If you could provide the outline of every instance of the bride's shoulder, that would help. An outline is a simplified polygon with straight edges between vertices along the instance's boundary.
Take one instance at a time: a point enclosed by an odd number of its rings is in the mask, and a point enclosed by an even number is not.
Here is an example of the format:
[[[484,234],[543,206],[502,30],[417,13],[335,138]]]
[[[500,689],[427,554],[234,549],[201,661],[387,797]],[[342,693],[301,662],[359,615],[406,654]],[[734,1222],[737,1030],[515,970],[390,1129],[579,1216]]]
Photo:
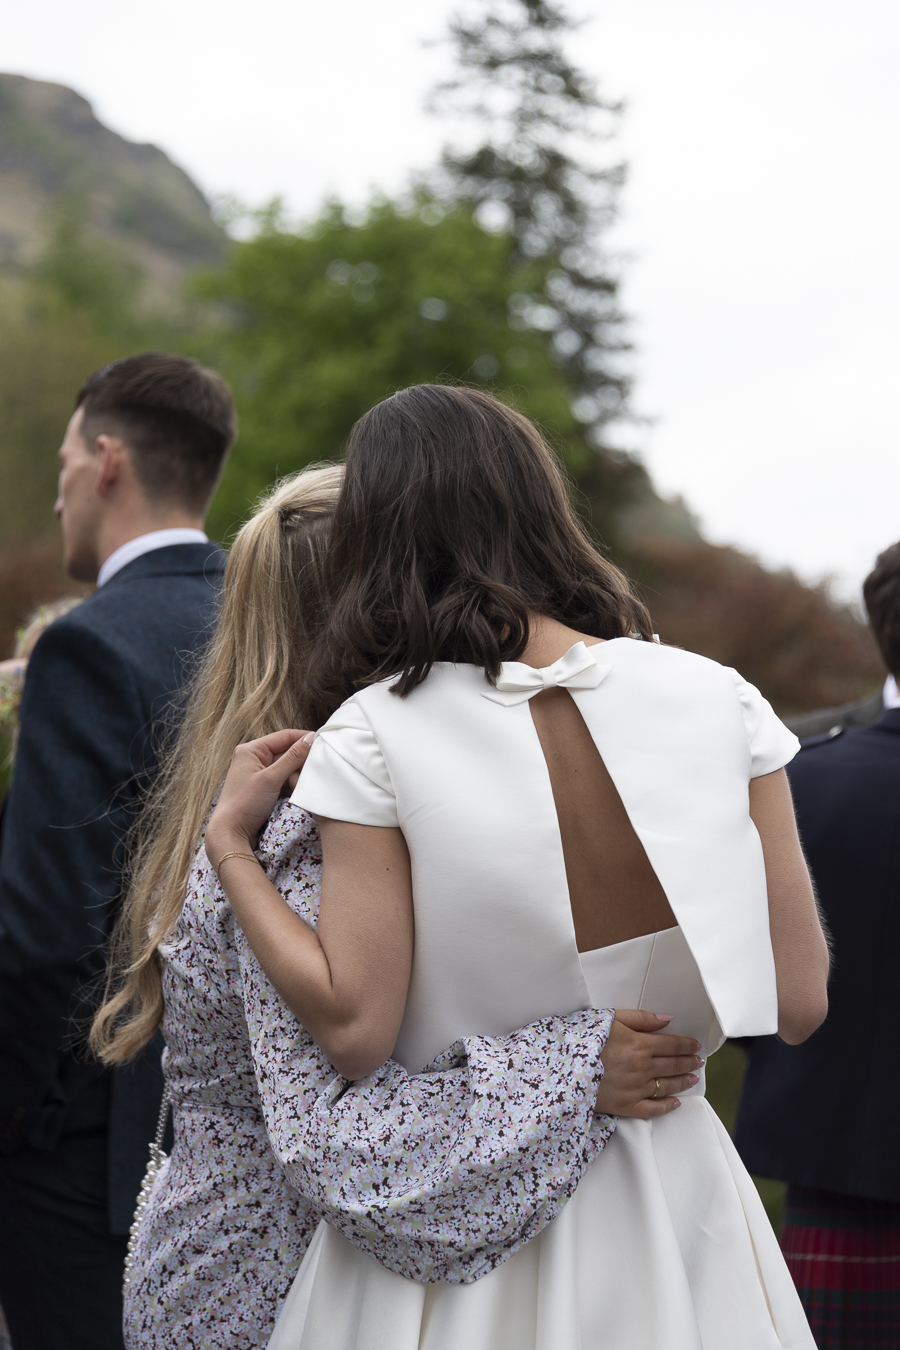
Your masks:
[[[369,686],[357,691],[341,703],[319,730],[319,734],[325,731],[336,731],[346,729],[365,730],[369,728],[369,717],[368,712],[378,697],[377,692],[387,681],[380,684]]]
[[[751,750],[752,776],[768,773],[790,761],[799,749],[799,741],[778,718],[767,699],[754,685],[733,668],[685,649],[646,642],[615,640],[606,647],[616,649],[613,664],[624,677],[618,685],[620,696],[630,703],[638,699],[646,713],[655,708],[660,720],[681,720],[715,739],[730,729],[741,740],[741,727]]]
[[[644,673],[649,678],[669,679],[674,676],[689,682],[704,684],[716,682],[728,687],[737,677],[735,672],[714,659],[686,649],[659,642],[628,638],[612,639],[596,649],[601,653],[600,660],[612,659],[614,664],[624,666],[632,671]]]
[[[334,712],[322,729],[367,729],[382,718],[384,713],[402,708],[429,709],[432,704],[460,694],[480,691],[486,682],[484,672],[480,667],[469,664],[458,664],[436,661],[424,679],[409,692],[401,696],[394,691],[400,676],[394,675],[361,688],[348,697]]]
[[[769,706],[759,691],[736,670],[709,657],[678,647],[652,642],[617,639],[606,644],[601,650],[611,655],[613,670],[618,669],[623,678],[621,688],[642,697],[660,695],[669,707],[674,702],[700,709],[726,706],[733,709],[740,707],[745,721],[756,723]]]

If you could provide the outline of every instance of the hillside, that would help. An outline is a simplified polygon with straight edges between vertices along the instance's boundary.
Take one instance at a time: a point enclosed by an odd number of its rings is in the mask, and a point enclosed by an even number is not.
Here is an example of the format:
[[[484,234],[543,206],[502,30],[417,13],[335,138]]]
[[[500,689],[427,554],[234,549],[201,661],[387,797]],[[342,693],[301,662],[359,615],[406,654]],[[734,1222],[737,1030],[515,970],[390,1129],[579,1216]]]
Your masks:
[[[172,293],[190,268],[219,263],[225,252],[226,234],[211,218],[209,204],[193,181],[156,146],[131,142],[100,123],[87,100],[69,88],[12,74],[0,74],[0,269],[14,273],[38,259],[63,209],[74,206],[82,215],[88,234],[113,243],[142,271],[153,294]]]

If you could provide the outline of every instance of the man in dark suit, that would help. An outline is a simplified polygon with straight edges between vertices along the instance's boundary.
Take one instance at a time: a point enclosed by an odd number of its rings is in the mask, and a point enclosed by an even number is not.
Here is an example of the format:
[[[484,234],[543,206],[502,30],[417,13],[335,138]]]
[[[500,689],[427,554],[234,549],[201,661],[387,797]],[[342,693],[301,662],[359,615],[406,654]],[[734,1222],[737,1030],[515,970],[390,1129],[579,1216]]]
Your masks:
[[[781,1241],[818,1340],[830,1346],[900,1345],[900,1080],[893,1025],[900,938],[900,705],[893,680],[884,711],[872,725],[825,734],[808,741],[788,769],[802,839],[835,950],[827,1021],[801,1046],[788,1046],[771,1037],[749,1042],[748,1068],[737,1120],[736,1145],[751,1172],[789,1182]],[[900,547],[898,543],[881,554],[863,589],[873,632],[891,673],[900,673]]]
[[[59,515],[67,570],[80,581],[97,581],[97,592],[43,633],[28,664],[15,769],[0,844],[0,1297],[17,1350],[121,1350],[121,1289],[127,1236],[161,1101],[162,1085],[158,1043],[133,1065],[111,1073],[90,1060],[78,1032],[104,968],[104,948],[122,886],[123,839],[142,788],[154,771],[156,738],[195,655],[211,633],[225,558],[203,533],[203,520],[235,433],[234,405],[222,379],[185,357],[149,353],[113,363],[85,381],[60,451]]]
[[[840,731],[854,727],[870,725],[880,717],[888,704],[886,700],[890,696],[892,681],[890,676],[887,689],[880,687],[864,698],[842,705],[816,710],[785,719],[790,730],[802,740],[825,735],[837,735]]]

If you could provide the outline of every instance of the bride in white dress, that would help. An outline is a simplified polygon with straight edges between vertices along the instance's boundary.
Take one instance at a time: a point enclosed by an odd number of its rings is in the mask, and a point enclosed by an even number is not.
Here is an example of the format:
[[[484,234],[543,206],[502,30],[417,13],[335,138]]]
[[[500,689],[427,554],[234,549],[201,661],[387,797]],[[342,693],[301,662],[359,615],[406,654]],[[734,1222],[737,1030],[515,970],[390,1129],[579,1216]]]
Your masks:
[[[222,879],[265,969],[341,1074],[360,1079],[392,1055],[412,1073],[466,1034],[504,1035],[540,1018],[590,1007],[642,1008],[672,1016],[668,1031],[697,1038],[707,1056],[728,1036],[779,1034],[792,1043],[808,1037],[826,1014],[827,952],[797,837],[784,768],[798,745],[757,691],[730,669],[651,640],[647,615],[623,579],[581,534],[553,458],[532,425],[484,393],[420,385],[377,405],[354,430],[332,539],[332,624],[312,669],[311,696],[327,715],[293,796],[321,819],[324,865],[319,931],[267,933],[260,926],[265,878],[244,864],[227,866]],[[322,1222],[307,1253],[270,1342],[270,1350],[810,1350],[815,1344],[756,1190],[707,1101],[702,1075],[677,1109],[656,1120],[623,1119],[560,1215],[505,1262],[471,1284],[424,1284],[390,1271]],[[212,860],[249,852],[256,826],[227,783],[206,838]],[[257,742],[254,772],[262,796],[292,768]]]

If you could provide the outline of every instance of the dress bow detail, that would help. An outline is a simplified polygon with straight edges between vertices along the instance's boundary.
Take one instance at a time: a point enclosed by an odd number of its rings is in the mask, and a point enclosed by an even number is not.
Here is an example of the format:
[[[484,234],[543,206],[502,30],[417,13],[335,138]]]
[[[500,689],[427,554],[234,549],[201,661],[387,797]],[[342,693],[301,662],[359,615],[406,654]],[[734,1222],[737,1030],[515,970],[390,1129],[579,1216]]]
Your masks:
[[[599,664],[594,656],[595,646],[588,648],[580,641],[567,651],[563,657],[548,667],[535,668],[519,662],[503,662],[496,686],[482,691],[483,697],[506,706],[513,706],[526,701],[543,690],[556,687],[575,689],[596,688],[612,668],[611,664]]]

